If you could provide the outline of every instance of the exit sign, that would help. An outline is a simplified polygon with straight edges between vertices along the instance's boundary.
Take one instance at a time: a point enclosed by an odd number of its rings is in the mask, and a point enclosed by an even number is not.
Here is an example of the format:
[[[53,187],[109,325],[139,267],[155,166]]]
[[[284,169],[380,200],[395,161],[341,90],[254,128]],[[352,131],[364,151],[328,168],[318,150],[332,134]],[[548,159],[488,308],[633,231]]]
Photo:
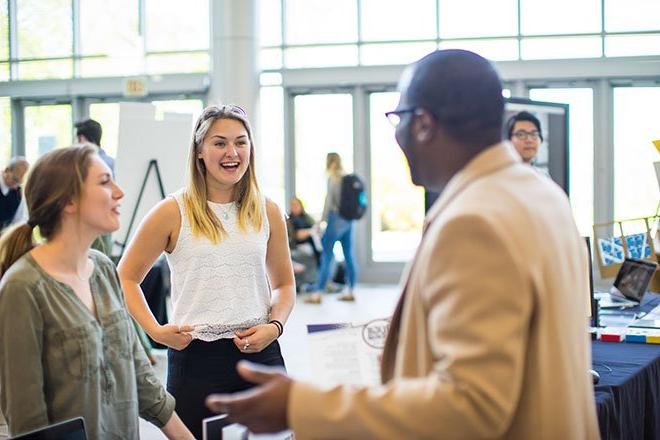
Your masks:
[[[124,96],[135,97],[142,97],[147,95],[147,84],[145,78],[126,78],[124,82],[123,92]]]

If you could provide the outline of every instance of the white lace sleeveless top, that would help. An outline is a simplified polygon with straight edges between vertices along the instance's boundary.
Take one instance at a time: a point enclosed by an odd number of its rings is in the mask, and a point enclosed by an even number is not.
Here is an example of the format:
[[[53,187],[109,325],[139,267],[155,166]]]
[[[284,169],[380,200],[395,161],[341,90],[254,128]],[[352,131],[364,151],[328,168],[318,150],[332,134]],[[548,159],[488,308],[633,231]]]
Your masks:
[[[238,211],[235,202],[222,204],[208,201],[209,205],[223,225],[227,235],[218,245],[203,237],[194,237],[183,204],[183,189],[171,195],[177,202],[181,216],[181,227],[174,251],[166,256],[171,272],[171,295],[173,306],[173,323],[181,325],[194,325],[193,338],[209,341],[233,337],[236,330],[243,329],[268,322],[270,310],[271,293],[266,270],[266,256],[269,228],[264,199],[264,224],[260,231],[249,230],[243,233],[238,226]]]

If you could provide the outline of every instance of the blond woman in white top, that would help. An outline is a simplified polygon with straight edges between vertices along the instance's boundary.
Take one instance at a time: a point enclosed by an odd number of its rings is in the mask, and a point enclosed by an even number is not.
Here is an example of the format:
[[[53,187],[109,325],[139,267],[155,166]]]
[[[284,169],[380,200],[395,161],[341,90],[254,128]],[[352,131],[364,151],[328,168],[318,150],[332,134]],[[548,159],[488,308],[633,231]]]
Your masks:
[[[295,288],[284,218],[277,205],[261,194],[256,178],[253,136],[245,110],[235,105],[207,106],[195,124],[189,154],[189,173],[187,186],[159,203],[143,220],[119,265],[120,278],[130,312],[153,339],[168,346],[168,389],[177,399],[177,411],[184,422],[198,439],[202,434],[201,420],[211,415],[204,405],[204,398],[212,392],[228,392],[246,389],[252,386],[237,375],[235,365],[239,360],[246,359],[269,365],[284,365],[277,340],[295,303]],[[172,280],[173,319],[166,325],[159,325],[147,306],[139,284],[162,252],[166,253]]]

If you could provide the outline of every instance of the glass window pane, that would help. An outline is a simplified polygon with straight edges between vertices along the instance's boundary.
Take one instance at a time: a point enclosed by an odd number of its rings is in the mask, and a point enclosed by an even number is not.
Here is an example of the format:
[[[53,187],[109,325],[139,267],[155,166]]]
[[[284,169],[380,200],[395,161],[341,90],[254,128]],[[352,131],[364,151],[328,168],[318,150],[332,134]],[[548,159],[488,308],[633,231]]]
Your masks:
[[[71,78],[73,74],[73,63],[71,59],[66,60],[38,61],[22,62],[18,63],[18,78],[22,80],[55,79],[64,79]]]
[[[81,53],[85,55],[97,55],[101,54],[118,57],[124,57],[128,53],[138,53],[142,57],[142,42],[138,30],[138,0],[117,0],[109,2],[105,0],[85,0],[80,2],[80,45]]]
[[[9,37],[8,28],[8,2],[4,0],[0,1],[0,60],[9,60],[9,50],[8,41]]]
[[[440,38],[455,38],[501,36],[515,36],[518,32],[517,23],[518,9],[517,0],[501,0],[497,1],[487,0],[440,0],[439,5],[439,28]]]
[[[609,36],[605,37],[605,55],[609,57],[629,56],[660,55],[660,34],[650,34],[648,35],[627,35]]]
[[[113,102],[107,103],[94,103],[89,105],[89,112],[90,118],[96,120],[101,124],[102,130],[101,146],[112,158],[116,157],[119,136],[118,132],[119,124],[119,103]]]
[[[395,43],[373,44],[366,44],[361,47],[361,64],[366,65],[385,65],[408,64],[416,61],[436,49],[435,41],[427,43]]]
[[[141,75],[144,71],[145,60],[141,52],[132,56],[128,53],[123,57],[95,58],[81,59],[79,66],[79,75],[82,77],[102,77]]]
[[[259,82],[261,86],[278,86],[282,85],[283,81],[282,74],[277,72],[268,72],[259,74]]]
[[[148,55],[146,58],[146,74],[179,73],[209,72],[209,55],[207,51],[201,53],[184,53],[178,54]]]
[[[258,32],[260,39],[260,46],[278,46],[282,44],[281,29],[281,0],[258,0],[257,6],[258,22]]]
[[[394,137],[394,130],[383,114],[395,108],[399,98],[399,92],[386,92],[384,93],[371,93],[370,98],[370,170],[371,174],[370,191],[371,202],[372,260],[382,262],[394,262],[407,261],[411,259],[420,240],[424,215],[424,189],[412,185],[408,164]]]
[[[72,145],[73,141],[72,120],[72,113],[71,106],[67,104],[49,105],[29,106],[25,107],[24,113],[25,129],[25,151],[27,160],[31,163],[34,163],[38,157],[55,148],[66,147]]]
[[[605,0],[605,28],[606,32],[642,31],[650,30],[660,30],[660,3],[656,0]]]
[[[146,50],[151,51],[168,51],[209,49],[209,0],[188,0],[183,4],[178,0],[145,0],[146,18]]]
[[[182,99],[180,100],[168,100],[152,101],[152,103],[156,108],[155,113],[156,119],[163,119],[165,113],[176,113],[191,114],[191,130],[193,123],[201,113],[203,109],[203,101],[199,99]]]
[[[278,69],[282,67],[282,49],[263,49],[259,51],[259,66],[261,70]]]
[[[357,65],[358,59],[357,47],[352,45],[345,46],[330,46],[316,47],[290,48],[285,51],[285,63],[287,68],[325,67],[355,65]]]
[[[0,166],[1,166],[7,163],[11,157],[12,149],[12,141],[11,134],[12,136],[11,123],[11,109],[10,98],[6,97],[0,97]]]
[[[72,55],[72,9],[71,0],[43,0],[39,1],[29,0],[17,0],[18,55],[22,58],[32,58],[47,57],[68,56]]]
[[[261,87],[260,94],[258,125],[258,131],[255,135],[257,141],[255,153],[257,160],[257,176],[264,194],[276,202],[282,210],[286,210],[285,189],[284,135],[283,100],[283,89],[279,87]]]
[[[530,89],[530,99],[542,101],[569,104],[569,178],[570,198],[574,216],[581,235],[592,236],[593,214],[593,167],[594,153],[593,130],[593,90],[589,88],[548,88],[546,89]]]
[[[602,53],[601,41],[600,37],[557,37],[553,38],[536,38],[522,39],[521,44],[521,59],[552,59],[579,58],[600,57]]]
[[[0,81],[9,81],[9,63],[0,63]]]
[[[440,49],[462,49],[471,51],[477,53],[486,58],[493,61],[505,61],[518,59],[518,39],[497,39],[495,40],[460,40],[442,41],[438,44]]]
[[[299,95],[294,98],[295,112],[295,166],[296,194],[303,202],[307,211],[318,220],[321,216],[324,203],[327,185],[327,177],[325,173],[326,155],[330,152],[336,152],[341,156],[343,165],[346,172],[353,172],[353,103],[351,94],[320,94],[318,95]]]
[[[398,0],[362,0],[360,4],[361,10],[361,41],[421,40],[436,39],[435,0],[409,0],[405,2]]]
[[[303,44],[353,42],[357,40],[357,4],[355,0],[336,0],[332,1],[320,0],[287,0],[285,4],[286,12],[286,44],[292,45]]]
[[[658,160],[658,153],[651,141],[660,139],[660,127],[657,116],[657,107],[660,100],[660,87],[616,87],[614,91],[614,219],[624,219],[652,215],[656,210],[660,196],[653,163]]]
[[[544,0],[520,0],[521,14],[521,34],[528,35],[562,34],[577,33],[601,33],[601,0],[555,0],[551,2]]]

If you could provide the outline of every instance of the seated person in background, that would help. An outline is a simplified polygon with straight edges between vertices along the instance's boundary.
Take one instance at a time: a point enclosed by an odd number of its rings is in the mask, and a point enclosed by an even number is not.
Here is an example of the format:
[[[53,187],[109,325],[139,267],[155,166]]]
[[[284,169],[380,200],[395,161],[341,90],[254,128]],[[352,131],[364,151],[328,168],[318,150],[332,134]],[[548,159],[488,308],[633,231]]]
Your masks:
[[[295,197],[289,201],[289,210],[287,222],[287,227],[292,260],[293,260],[297,287],[315,282],[316,272],[320,258],[320,249],[318,235],[314,220],[305,210],[301,200]]]
[[[25,176],[28,172],[29,164],[23,157],[17,156],[12,159],[2,173],[0,177],[0,231],[7,226],[23,221],[27,220],[27,211],[21,189],[21,186]]]

